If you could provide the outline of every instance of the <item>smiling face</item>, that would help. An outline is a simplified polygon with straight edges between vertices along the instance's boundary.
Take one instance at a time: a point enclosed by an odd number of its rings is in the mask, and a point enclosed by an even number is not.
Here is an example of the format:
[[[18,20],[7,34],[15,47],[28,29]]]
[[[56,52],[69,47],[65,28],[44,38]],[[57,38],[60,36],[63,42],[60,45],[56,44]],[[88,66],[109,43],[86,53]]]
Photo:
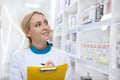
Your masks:
[[[32,41],[32,43],[46,42],[51,36],[51,30],[47,20],[45,16],[41,14],[34,14],[31,18],[29,22],[30,26],[29,25],[29,29],[26,33],[26,36],[30,38]]]

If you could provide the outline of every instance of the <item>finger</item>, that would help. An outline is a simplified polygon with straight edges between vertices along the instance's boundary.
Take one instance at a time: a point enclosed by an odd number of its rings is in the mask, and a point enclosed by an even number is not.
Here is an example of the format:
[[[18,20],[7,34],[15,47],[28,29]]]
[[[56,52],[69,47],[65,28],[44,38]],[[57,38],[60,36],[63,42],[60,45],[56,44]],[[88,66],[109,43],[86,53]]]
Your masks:
[[[53,62],[50,60],[44,65],[51,66],[55,66]]]

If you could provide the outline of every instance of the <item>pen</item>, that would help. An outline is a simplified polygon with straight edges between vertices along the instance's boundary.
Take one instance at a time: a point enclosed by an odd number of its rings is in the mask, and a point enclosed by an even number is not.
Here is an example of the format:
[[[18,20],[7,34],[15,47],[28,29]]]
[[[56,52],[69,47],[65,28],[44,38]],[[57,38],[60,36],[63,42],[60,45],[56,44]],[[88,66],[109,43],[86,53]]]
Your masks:
[[[43,63],[41,63],[41,65],[46,65]]]

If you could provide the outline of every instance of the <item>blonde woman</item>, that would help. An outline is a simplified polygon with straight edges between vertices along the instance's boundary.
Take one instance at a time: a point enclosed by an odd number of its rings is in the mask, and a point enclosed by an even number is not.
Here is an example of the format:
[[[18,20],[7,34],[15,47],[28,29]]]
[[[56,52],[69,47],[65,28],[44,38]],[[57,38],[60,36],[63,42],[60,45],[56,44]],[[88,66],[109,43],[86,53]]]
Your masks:
[[[15,54],[12,57],[10,63],[10,71],[9,80],[27,80],[27,66],[31,65],[34,66],[43,64],[45,65],[56,66],[61,64],[66,63],[70,66],[69,67],[66,74],[65,80],[69,80],[71,71],[71,66],[69,57],[66,54],[65,56],[65,52],[50,46],[51,45],[47,42],[48,38],[49,40],[51,36],[51,31],[50,26],[48,22],[48,21],[43,13],[37,11],[33,11],[35,12],[32,12],[26,15],[23,19],[21,23],[22,29],[26,36],[29,40],[29,47],[26,49],[22,49],[24,50],[19,51]]]

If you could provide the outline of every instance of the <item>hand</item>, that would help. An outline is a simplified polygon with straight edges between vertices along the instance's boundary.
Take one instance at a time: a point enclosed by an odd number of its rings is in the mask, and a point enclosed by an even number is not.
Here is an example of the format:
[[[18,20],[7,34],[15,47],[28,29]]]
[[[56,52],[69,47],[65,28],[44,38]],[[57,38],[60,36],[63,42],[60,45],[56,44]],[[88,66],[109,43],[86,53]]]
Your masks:
[[[46,62],[45,65],[48,66],[55,66],[53,62],[51,61],[53,60],[50,60]]]

